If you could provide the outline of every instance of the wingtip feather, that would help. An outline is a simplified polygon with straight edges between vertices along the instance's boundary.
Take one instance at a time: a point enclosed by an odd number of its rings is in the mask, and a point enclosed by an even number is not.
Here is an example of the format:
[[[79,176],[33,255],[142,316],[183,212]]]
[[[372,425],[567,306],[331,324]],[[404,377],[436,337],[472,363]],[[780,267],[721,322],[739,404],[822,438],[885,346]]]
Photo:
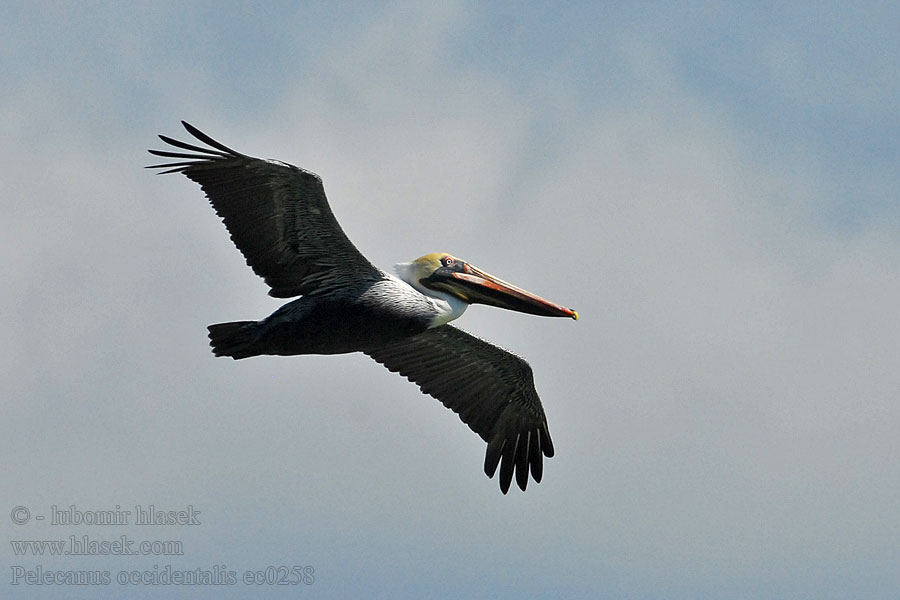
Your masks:
[[[212,147],[225,153],[237,156],[244,156],[214,139],[186,121],[182,120],[182,124],[188,132],[196,138]]]

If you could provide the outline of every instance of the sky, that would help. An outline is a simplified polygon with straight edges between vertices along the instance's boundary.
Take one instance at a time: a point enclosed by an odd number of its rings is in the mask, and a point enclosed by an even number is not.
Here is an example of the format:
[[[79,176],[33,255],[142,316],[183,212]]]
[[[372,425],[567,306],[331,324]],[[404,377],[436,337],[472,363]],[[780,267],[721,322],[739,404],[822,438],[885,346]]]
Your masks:
[[[4,598],[296,598],[894,598],[900,588],[900,216],[900,9],[890,3],[439,3],[104,3],[8,2],[0,10],[0,134],[3,270],[0,400],[0,473],[4,539]],[[540,484],[504,496],[482,472],[484,445],[454,414],[363,355],[215,359],[207,347],[206,324],[265,317],[280,305],[246,265],[195,183],[146,171],[159,133],[183,139],[182,118],[242,153],[294,163],[322,175],[333,211],[356,246],[382,269],[436,250],[448,252],[580,313],[577,323],[473,306],[457,324],[530,360],[556,449]],[[177,542],[177,555],[103,555],[35,555],[19,542],[84,539]],[[52,524],[53,509],[65,512],[132,511],[127,525]],[[214,571],[234,572],[232,585],[179,585],[159,580],[160,571]],[[135,525],[136,506],[162,511],[200,511],[195,524]],[[65,572],[107,572],[109,584],[67,585]],[[273,583],[296,566],[311,579]],[[62,573],[60,582],[33,583],[39,572]]]

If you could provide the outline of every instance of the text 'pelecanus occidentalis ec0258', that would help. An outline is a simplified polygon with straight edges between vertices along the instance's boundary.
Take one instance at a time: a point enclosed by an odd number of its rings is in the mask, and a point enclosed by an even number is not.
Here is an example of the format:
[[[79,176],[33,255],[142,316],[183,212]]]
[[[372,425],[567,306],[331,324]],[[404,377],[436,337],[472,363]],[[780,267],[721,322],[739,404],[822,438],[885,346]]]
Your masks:
[[[447,253],[433,253],[396,267],[398,278],[373,266],[348,239],[329,208],[321,179],[313,173],[282,162],[249,157],[222,145],[186,122],[182,122],[187,131],[208,147],[202,147],[159,135],[164,142],[187,152],[149,150],[152,154],[179,161],[147,167],[167,169],[161,173],[180,172],[200,185],[250,267],[270,286],[269,296],[280,298],[300,296],[261,321],[242,321],[209,325],[209,337],[214,355],[240,359],[260,355],[333,354],[363,352],[392,371],[400,373],[453,411],[487,443],[484,471],[491,478],[500,465],[499,486],[505,495],[515,474],[517,485],[525,491],[529,472],[537,483],[542,479],[542,456],[553,457],[554,451],[542,405],[535,390],[531,368],[524,359],[449,325],[471,304],[480,303],[535,315],[577,318],[577,311],[557,305],[501,280]]]

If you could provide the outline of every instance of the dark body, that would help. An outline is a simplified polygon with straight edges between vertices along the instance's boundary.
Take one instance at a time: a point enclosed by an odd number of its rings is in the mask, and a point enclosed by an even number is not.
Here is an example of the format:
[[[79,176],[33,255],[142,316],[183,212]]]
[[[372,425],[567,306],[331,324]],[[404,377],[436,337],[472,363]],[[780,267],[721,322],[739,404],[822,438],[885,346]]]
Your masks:
[[[216,356],[230,356],[237,359],[260,355],[340,354],[360,351],[366,352],[395,341],[422,333],[428,328],[435,311],[428,299],[397,278],[384,274],[380,280],[369,282],[360,282],[327,296],[307,295],[286,304],[261,322],[247,321],[209,325],[211,345]]]

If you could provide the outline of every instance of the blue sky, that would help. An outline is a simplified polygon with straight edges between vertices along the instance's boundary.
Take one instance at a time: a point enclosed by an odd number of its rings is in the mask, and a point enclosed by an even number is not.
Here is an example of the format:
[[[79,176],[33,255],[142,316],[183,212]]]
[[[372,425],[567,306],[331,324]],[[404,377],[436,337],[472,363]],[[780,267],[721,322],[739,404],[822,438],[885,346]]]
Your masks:
[[[309,587],[42,586],[6,585],[3,595],[16,598],[170,597],[306,597],[892,598],[900,587],[900,441],[900,318],[900,174],[900,11],[888,3],[794,5],[714,3],[544,6],[509,3],[371,4],[334,8],[327,4],[133,3],[8,3],[0,10],[2,178],[4,271],[0,444],[4,515],[19,505],[41,515],[54,505],[96,510],[139,504],[202,510],[202,526],[110,530],[3,522],[6,540],[67,539],[69,535],[183,540],[179,557],[23,557],[4,550],[7,581],[14,565],[52,569],[197,569],[223,563],[236,572],[286,564],[313,565],[317,581]],[[321,174],[336,216],[362,252],[383,269],[431,251],[450,251],[497,275],[580,312],[577,324],[475,307],[458,324],[529,359],[557,450],[540,485],[504,496],[481,473],[484,444],[441,405],[362,355],[218,360],[207,351],[206,324],[266,316],[279,305],[247,267],[193,182],[144,170],[158,133],[182,138],[181,118],[241,152],[291,162]]]

